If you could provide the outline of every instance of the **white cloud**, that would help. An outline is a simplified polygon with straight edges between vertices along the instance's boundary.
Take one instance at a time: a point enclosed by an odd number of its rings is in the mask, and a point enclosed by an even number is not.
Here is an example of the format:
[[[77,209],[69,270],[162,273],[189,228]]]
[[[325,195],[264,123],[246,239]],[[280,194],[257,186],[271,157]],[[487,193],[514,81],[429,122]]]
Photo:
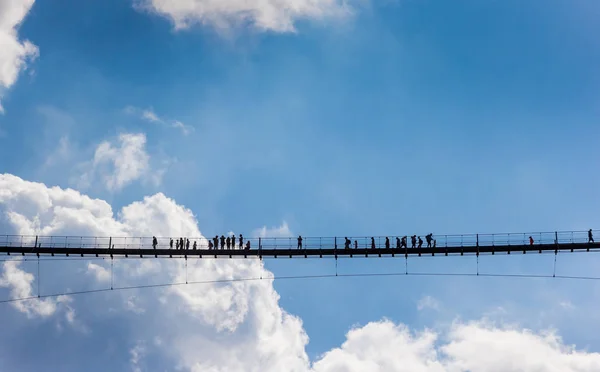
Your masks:
[[[150,164],[150,157],[146,150],[146,136],[142,133],[137,134],[125,133],[118,136],[118,144],[111,143],[110,141],[104,141],[99,144],[96,149],[92,160],[79,165],[80,169],[88,169],[80,176],[79,185],[82,188],[87,188],[94,184],[99,178],[103,185],[110,191],[118,191],[135,181],[140,179],[151,180],[158,185],[161,181],[161,177],[156,177],[157,171],[161,176],[163,172],[152,170]]]
[[[418,300],[417,309],[420,311],[427,309],[429,309],[439,311],[440,309],[440,305],[439,301],[432,297],[428,295],[427,295]]]
[[[0,287],[5,287],[10,289],[10,295],[12,299],[34,297],[33,288],[33,284],[35,279],[34,275],[25,271],[20,268],[21,261],[17,260],[4,261],[3,268],[3,272],[0,278]],[[64,296],[62,298],[54,299],[49,298],[45,299],[34,298],[30,300],[13,302],[12,304],[16,309],[25,314],[30,318],[37,317],[47,317],[55,313],[58,303],[67,301],[68,297]]]
[[[575,307],[570,301],[566,300],[567,301],[561,301],[559,304],[560,307],[565,310],[574,310],[575,308]]]
[[[131,296],[127,299],[126,304],[126,308],[127,310],[137,314],[141,314],[145,312],[145,311],[146,310],[139,306],[137,297],[135,296]]]
[[[286,221],[283,221],[281,226],[277,227],[272,227],[268,228],[265,226],[256,229],[252,231],[252,236],[258,238],[258,237],[265,238],[288,237],[292,237],[293,235]]]
[[[483,322],[455,323],[445,335],[429,330],[414,334],[404,325],[396,325],[389,321],[382,321],[351,330],[348,334],[343,345],[326,353],[313,367],[313,372],[332,372],[336,371],[359,372],[382,372],[386,371],[407,372],[465,372],[469,371],[488,372],[526,372],[530,371],[551,372],[583,372],[600,370],[600,354],[575,351],[572,347],[564,345],[561,339],[552,332],[535,333],[528,330],[497,327]]]
[[[29,12],[34,3],[34,0],[11,0],[9,1],[0,1],[0,99],[2,98],[4,91],[14,85],[21,71],[26,68],[28,63],[34,60],[38,55],[38,49],[35,45],[28,41],[19,41],[18,28]],[[1,101],[0,102],[0,113],[4,112]]]
[[[285,312],[279,305],[279,296],[274,290],[272,280],[257,280],[171,287],[147,295],[142,291],[110,293],[95,303],[91,295],[81,302],[60,297],[54,302],[25,302],[15,307],[26,314],[51,315],[59,303],[67,305],[64,317],[68,323],[76,323],[75,314],[82,316],[113,308],[127,308],[131,310],[111,313],[111,323],[139,321],[144,327],[131,327],[131,331],[118,336],[128,346],[131,369],[144,370],[144,355],[157,353],[175,362],[172,369],[188,371],[221,371],[374,372],[396,371],[417,372],[529,372],[590,372],[600,370],[600,355],[568,347],[553,331],[537,332],[511,327],[499,327],[486,322],[456,322],[447,329],[414,331],[405,326],[385,320],[352,329],[341,346],[322,355],[311,365],[305,351],[308,340],[300,319]],[[150,196],[122,208],[117,215],[105,201],[90,198],[77,192],[25,181],[16,176],[0,174],[0,206],[5,212],[12,227],[18,232],[52,235],[134,236],[187,236],[194,239],[203,239],[192,212],[162,194]],[[114,269],[120,285],[215,280],[272,276],[258,260],[213,260],[205,258],[197,260],[142,260],[126,259],[115,261]],[[7,262],[0,282],[12,288],[11,297],[31,296],[34,276],[18,269],[19,263]],[[83,262],[93,275],[78,277],[78,281],[88,278],[104,282],[103,271]],[[101,332],[90,334],[96,337],[107,337]],[[285,223],[278,230],[290,230]],[[123,301],[117,307],[112,301]],[[155,340],[149,343],[140,340]]]
[[[135,4],[138,9],[144,9],[169,19],[174,25],[176,29],[185,29],[197,23],[210,26],[220,31],[226,31],[232,28],[248,25],[262,31],[285,32],[295,32],[295,22],[302,20],[320,20],[346,17],[352,13],[349,0],[206,0],[135,0]]]
[[[140,109],[132,106],[128,106],[125,108],[125,112],[131,115],[137,115],[142,119],[152,123],[156,123],[162,125],[166,127],[173,128],[179,130],[182,134],[186,136],[193,132],[194,132],[194,127],[185,124],[177,120],[173,120],[161,117],[154,112],[152,108],[144,109]]]
[[[145,356],[146,350],[146,349],[143,342],[139,341],[138,342],[131,350],[130,348],[130,362],[132,369],[133,372],[141,372],[142,368],[140,367],[140,363],[141,359]]]
[[[269,279],[166,288],[159,296],[146,298],[145,312],[134,316],[146,316],[154,326],[153,338],[158,334],[185,369],[222,370],[258,369],[268,371],[302,371],[309,362],[303,347],[309,342],[299,319],[286,313],[278,304],[279,298]],[[0,176],[0,206],[4,209],[10,223],[17,233],[30,233],[42,235],[113,236],[185,236],[195,239],[203,239],[192,212],[162,194],[156,194],[122,208],[116,218],[110,206],[104,201],[87,197],[73,190],[63,190],[57,187],[49,188],[42,184],[25,181],[15,176],[5,174]],[[266,271],[259,260],[188,260],[187,267],[183,259],[167,260],[120,260],[114,264],[114,274],[120,285],[146,284],[155,280],[160,283],[217,280],[240,278],[267,278],[273,275]],[[95,279],[104,271],[85,263]],[[131,300],[130,292],[122,301],[125,308]],[[166,322],[171,317],[179,320]],[[166,320],[158,322],[154,317]],[[161,244],[166,244],[166,240],[161,239]]]
[[[108,282],[110,279],[110,271],[103,267],[99,265],[92,263],[88,263],[87,272],[89,274],[94,276],[98,282]]]

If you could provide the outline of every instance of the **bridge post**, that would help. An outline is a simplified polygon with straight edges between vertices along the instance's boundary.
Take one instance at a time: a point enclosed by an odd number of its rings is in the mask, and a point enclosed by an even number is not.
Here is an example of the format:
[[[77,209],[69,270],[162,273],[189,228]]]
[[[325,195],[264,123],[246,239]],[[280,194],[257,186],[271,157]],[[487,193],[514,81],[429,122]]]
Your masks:
[[[38,242],[38,236],[36,235],[34,247],[37,248]]]
[[[112,245],[112,237],[109,237],[109,247],[108,248],[110,249]]]

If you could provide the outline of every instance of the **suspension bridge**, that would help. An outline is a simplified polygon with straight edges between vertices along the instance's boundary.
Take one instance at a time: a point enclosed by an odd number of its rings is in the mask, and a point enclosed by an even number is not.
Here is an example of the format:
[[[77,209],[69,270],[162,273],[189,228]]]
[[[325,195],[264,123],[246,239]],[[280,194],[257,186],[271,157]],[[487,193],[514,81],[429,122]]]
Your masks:
[[[404,236],[342,237],[303,237],[300,249],[297,237],[264,237],[244,239],[244,243],[250,242],[248,250],[245,244],[232,245],[215,248],[208,243],[214,238],[157,237],[155,242],[153,237],[115,237],[0,235],[0,255],[4,254],[7,258],[0,261],[22,261],[32,257],[37,263],[37,294],[0,300],[0,304],[44,298],[119,290],[158,288],[191,284],[208,284],[263,280],[267,279],[288,280],[357,277],[416,276],[451,276],[588,280],[599,281],[600,277],[576,275],[556,275],[556,259],[559,252],[600,252],[600,244],[593,241],[587,231],[554,231],[556,232],[434,235],[435,243],[430,246],[398,247],[395,240]],[[188,258],[240,258],[335,258],[335,273],[312,275],[230,278],[217,278],[213,280],[188,281]],[[75,260],[79,257],[97,257],[102,260],[110,257],[110,287],[53,293],[42,293],[40,287],[40,261],[42,256],[49,257],[45,260]],[[113,279],[113,260],[119,258],[185,258],[185,282],[154,284],[115,286]],[[479,272],[479,255],[514,254],[554,254],[554,270],[552,274],[499,274]],[[434,273],[408,271],[408,256],[477,256],[476,272],[442,272]],[[338,273],[337,258],[366,257],[398,257],[405,257],[405,267],[404,271],[365,273]],[[172,242],[189,239],[191,248],[179,249],[171,247]],[[385,241],[389,237],[389,249]],[[215,237],[220,244],[221,238]],[[348,238],[351,244],[346,244]]]
[[[264,237],[244,239],[244,243],[250,242],[248,250],[245,245],[223,246],[209,249],[209,239],[202,237],[182,237],[190,241],[190,248],[178,249],[171,247],[171,239],[178,241],[180,237],[157,237],[157,245],[153,245],[153,237],[97,237],[73,236],[0,235],[0,254],[28,256],[62,256],[99,257],[103,256],[146,257],[247,258],[257,258],[360,257],[443,255],[476,255],[550,253],[600,250],[600,244],[589,239],[588,231],[557,231],[551,232],[482,234],[434,235],[435,245],[427,246],[415,246],[399,247],[396,242],[397,235],[366,237],[303,237],[301,248],[296,237]],[[385,239],[390,238],[389,249]],[[351,244],[345,245],[348,238]]]

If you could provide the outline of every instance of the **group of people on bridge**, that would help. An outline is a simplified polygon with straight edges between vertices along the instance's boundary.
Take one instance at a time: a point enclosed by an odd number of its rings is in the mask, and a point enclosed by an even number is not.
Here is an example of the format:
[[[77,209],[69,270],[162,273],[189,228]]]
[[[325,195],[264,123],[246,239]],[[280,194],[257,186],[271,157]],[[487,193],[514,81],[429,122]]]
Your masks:
[[[217,234],[214,238],[208,239],[208,249],[229,249],[242,249],[251,250],[251,240],[246,240],[244,245],[244,237],[240,233],[238,238],[234,235],[228,236],[221,235],[220,238]],[[192,250],[198,249],[198,244],[195,240],[191,243],[190,239],[182,237],[178,239],[171,238],[169,244],[169,249],[185,250],[190,249],[190,244],[192,244]],[[395,237],[396,242],[395,249],[408,249],[408,235],[401,237]],[[423,247],[424,242],[421,236],[413,235],[410,237],[411,243],[411,248],[415,248],[419,249]],[[358,241],[355,239],[353,243],[348,237],[345,236],[344,249],[358,249]],[[425,236],[425,240],[427,243],[427,248],[436,248],[437,242],[432,233]],[[377,245],[374,237],[370,237],[370,249],[382,248]],[[304,249],[302,236],[298,236],[297,241],[297,249]],[[588,232],[588,243],[594,243],[592,228]],[[390,249],[391,245],[390,238],[385,236],[385,249]],[[155,250],[158,245],[158,240],[154,235],[152,245]],[[534,241],[533,237],[529,236],[529,244],[534,246]],[[334,246],[337,248],[337,241]]]
[[[239,240],[237,239],[235,235],[225,237],[223,234],[219,239],[218,235],[211,239],[208,239],[208,250],[218,249],[220,244],[221,249],[236,249],[236,243],[239,241],[239,249],[245,249],[249,250],[251,248],[251,244],[249,240],[247,240],[244,247],[244,239],[242,234],[239,234]],[[180,250],[190,250],[190,239],[182,237],[174,241],[171,237],[169,244],[169,249],[173,249],[175,244],[175,249]],[[154,249],[156,249],[158,245],[158,240],[154,235],[152,244]],[[192,249],[195,250],[198,248],[197,241],[193,240]]]
[[[208,240],[208,250],[217,249],[235,249],[237,245],[241,249],[251,250],[251,244],[249,239],[244,243],[244,237],[240,233],[237,239],[235,235],[227,236],[221,235],[221,237],[217,236]],[[191,243],[190,239],[182,237],[178,239],[171,238],[169,242],[169,249],[184,250],[189,250],[192,243],[192,250],[198,249],[198,244],[195,240]],[[411,248],[421,248],[424,242],[420,236],[414,235],[411,238]],[[408,248],[406,235],[401,238],[396,236],[396,249]],[[427,243],[427,247],[436,247],[436,241],[431,233],[425,236]],[[302,236],[298,236],[297,241],[297,249],[303,249],[303,240]],[[352,241],[345,236],[345,249],[351,249]],[[158,245],[158,239],[153,235],[152,242],[153,249],[156,249]],[[374,237],[371,237],[371,249],[377,249],[377,245]],[[390,237],[385,237],[385,248],[390,250]],[[358,241],[354,239],[354,248],[358,250]]]

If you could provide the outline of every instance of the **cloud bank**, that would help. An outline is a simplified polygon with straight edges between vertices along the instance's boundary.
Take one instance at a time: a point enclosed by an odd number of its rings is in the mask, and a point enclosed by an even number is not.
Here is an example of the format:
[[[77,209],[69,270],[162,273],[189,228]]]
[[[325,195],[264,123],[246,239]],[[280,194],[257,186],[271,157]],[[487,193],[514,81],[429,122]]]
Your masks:
[[[169,19],[176,29],[186,29],[195,24],[207,25],[221,31],[242,26],[248,25],[257,30],[283,33],[296,31],[295,23],[300,20],[322,20],[332,18],[340,18],[348,16],[352,11],[348,0],[204,0],[139,0],[134,2],[138,9],[144,9]]]
[[[0,2],[0,113],[4,112],[1,100],[5,91],[14,85],[21,71],[27,67],[27,64],[37,58],[39,52],[37,47],[28,40],[20,41],[18,34],[18,28],[29,12],[34,3],[34,0],[9,0]]]

